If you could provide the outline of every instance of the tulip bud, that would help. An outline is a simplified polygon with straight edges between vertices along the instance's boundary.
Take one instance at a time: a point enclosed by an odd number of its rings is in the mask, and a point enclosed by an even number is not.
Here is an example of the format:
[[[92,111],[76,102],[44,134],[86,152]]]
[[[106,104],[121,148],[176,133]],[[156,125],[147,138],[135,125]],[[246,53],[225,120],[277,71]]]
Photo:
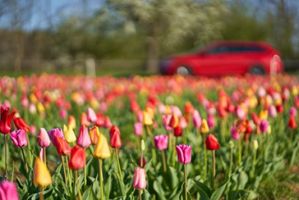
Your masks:
[[[10,137],[15,146],[20,147],[22,147],[27,146],[28,142],[27,140],[26,133],[23,129],[18,129],[18,130],[11,132]]]
[[[74,170],[78,170],[84,168],[86,163],[86,156],[84,148],[81,147],[77,145],[72,148],[69,163],[69,167]]]
[[[171,115],[167,115],[169,114],[165,115],[162,115],[162,122],[165,129],[165,130],[169,131],[173,128],[169,126],[171,118]]]
[[[88,108],[87,113],[87,118],[89,122],[94,123],[97,121],[97,118],[96,114],[92,108]]]
[[[288,127],[292,129],[298,128],[297,127],[296,120],[294,116],[290,116],[288,123]]]
[[[88,128],[86,126],[82,125],[81,126],[79,130],[79,134],[77,142],[77,144],[84,148],[86,148],[90,146],[91,145],[91,141],[90,137],[88,133]]]
[[[146,164],[146,160],[144,156],[143,156],[139,158],[138,162],[138,166],[142,168],[144,168]]]
[[[166,135],[158,135],[154,137],[154,140],[156,148],[161,151],[167,149],[168,145],[168,136]]]
[[[143,127],[142,123],[138,122],[137,121],[134,125],[134,132],[136,136],[141,136],[143,132]]]
[[[192,120],[193,118],[193,124],[195,128],[199,128],[200,127],[202,122],[201,119],[199,112],[196,110],[193,112]]]
[[[42,161],[37,157],[35,160],[34,169],[33,178],[33,182],[36,187],[44,188],[45,187],[46,187],[53,183],[52,182],[51,176],[45,163]]]
[[[39,146],[43,148],[48,147],[50,145],[51,141],[47,132],[44,128],[41,128],[37,138]]]
[[[72,143],[76,142],[76,137],[74,132],[72,128],[71,127],[67,127],[66,125],[63,126],[63,130],[64,136],[65,138],[68,143]]]
[[[231,130],[231,136],[233,140],[239,140],[240,136],[240,135],[236,127],[232,127]]]
[[[179,119],[176,115],[172,115],[169,122],[169,126],[172,128],[174,128],[178,126],[179,124]]]
[[[289,113],[290,116],[294,116],[294,118],[297,114],[297,111],[295,107],[291,107]]]
[[[6,181],[8,180],[3,180],[2,182],[1,180],[0,187],[0,199],[3,200],[17,200],[19,199],[17,190],[16,185],[12,182]]]
[[[192,147],[188,145],[181,144],[176,146],[176,150],[178,158],[178,161],[182,164],[187,164],[191,162],[191,159]]]
[[[214,135],[211,134],[207,136],[205,143],[206,144],[206,148],[209,150],[218,150],[220,147],[219,143],[217,139]]]
[[[259,127],[261,132],[264,133],[266,133],[268,131],[269,127],[269,122],[266,120],[261,120]]]
[[[76,127],[76,121],[74,116],[70,115],[68,119],[68,127],[71,129],[75,129]]]
[[[214,115],[209,114],[207,120],[207,121],[209,128],[214,128],[215,126],[215,119]]]
[[[120,148],[122,144],[120,135],[120,131],[118,127],[116,126],[112,126],[109,133],[110,133],[110,144],[112,148]]]
[[[181,137],[183,133],[183,129],[179,126],[178,126],[173,129],[173,133],[175,137]]]
[[[151,114],[149,112],[145,111],[143,113],[143,124],[149,126],[153,124],[153,120]]]
[[[209,131],[209,127],[207,122],[206,119],[203,119],[200,127],[200,132],[204,134],[207,134]]]
[[[136,168],[135,168],[133,180],[133,186],[135,189],[142,190],[146,188],[146,176],[145,169],[138,167]]]
[[[99,135],[100,135],[100,131],[99,131],[98,127],[95,126],[93,127],[89,130],[89,133],[91,141],[92,144],[95,145],[97,144]]]
[[[12,111],[10,114],[10,107],[6,106],[7,105],[2,105],[0,108],[1,119],[0,122],[0,132],[3,134],[8,134],[11,130],[11,122],[15,114],[15,111]]]
[[[258,141],[257,140],[253,140],[253,149],[256,150],[258,149]]]
[[[58,137],[56,137],[54,141],[53,139],[53,143],[56,148],[57,151],[59,155],[69,155],[71,150],[71,148],[64,138]]]
[[[14,121],[15,126],[19,129],[23,129],[24,131],[29,132],[30,130],[30,126],[27,124],[26,123],[21,117],[15,117],[13,121]]]
[[[109,146],[107,140],[103,134],[100,134],[98,138],[98,144],[97,142],[93,155],[95,155],[93,156],[97,158],[104,159],[109,158],[111,155]]]

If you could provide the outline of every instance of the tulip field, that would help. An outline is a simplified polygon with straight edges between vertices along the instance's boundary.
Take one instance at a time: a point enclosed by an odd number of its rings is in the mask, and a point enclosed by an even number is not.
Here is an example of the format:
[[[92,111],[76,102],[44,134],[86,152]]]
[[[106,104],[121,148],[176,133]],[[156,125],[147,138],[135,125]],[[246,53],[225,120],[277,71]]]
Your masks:
[[[177,76],[169,77],[158,76],[121,78],[51,75],[42,74],[29,76],[0,78],[0,177],[0,200],[36,199],[63,200],[71,199],[88,200],[96,199],[153,200],[192,200],[281,199],[299,199],[299,163],[298,155],[299,144],[298,124],[299,92],[299,80],[296,76],[282,75],[274,77],[263,76],[227,77],[215,79]]]

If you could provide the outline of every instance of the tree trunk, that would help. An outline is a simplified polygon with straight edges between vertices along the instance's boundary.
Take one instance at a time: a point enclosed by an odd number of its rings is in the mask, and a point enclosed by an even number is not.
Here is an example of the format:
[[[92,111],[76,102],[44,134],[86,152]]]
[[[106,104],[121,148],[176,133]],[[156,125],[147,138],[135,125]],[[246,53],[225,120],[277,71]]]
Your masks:
[[[158,72],[159,58],[159,45],[158,41],[156,37],[148,37],[147,42],[147,56],[146,67],[146,71],[150,73],[156,73]]]

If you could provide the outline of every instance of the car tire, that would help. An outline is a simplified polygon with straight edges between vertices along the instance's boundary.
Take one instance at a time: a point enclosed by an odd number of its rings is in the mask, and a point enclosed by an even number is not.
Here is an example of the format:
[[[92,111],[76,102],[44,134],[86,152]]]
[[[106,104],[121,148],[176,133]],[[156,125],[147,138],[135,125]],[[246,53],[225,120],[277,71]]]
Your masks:
[[[249,73],[249,74],[254,75],[265,75],[265,71],[263,67],[261,66],[254,66],[250,68]]]
[[[191,71],[188,66],[184,65],[180,65],[182,66],[177,67],[176,72],[176,74],[186,76],[187,75],[191,75],[192,74]]]

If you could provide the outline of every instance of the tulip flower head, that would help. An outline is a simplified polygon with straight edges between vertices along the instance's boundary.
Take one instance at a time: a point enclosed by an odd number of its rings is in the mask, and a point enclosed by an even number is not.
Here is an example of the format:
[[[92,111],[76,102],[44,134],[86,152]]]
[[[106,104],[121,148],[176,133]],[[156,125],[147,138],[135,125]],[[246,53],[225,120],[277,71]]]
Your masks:
[[[137,121],[134,125],[134,132],[136,136],[141,136],[143,132],[143,127],[142,123],[138,122]]]
[[[183,128],[182,130],[181,126],[178,126],[173,129],[173,133],[175,137],[181,137],[183,133]]]
[[[122,144],[120,135],[120,131],[118,127],[113,125],[110,129],[109,133],[110,135],[110,144],[112,148],[120,148]]]
[[[202,122],[201,117],[198,111],[196,110],[195,109],[192,116],[193,122],[193,124],[195,128],[199,128],[200,127]]]
[[[240,133],[239,133],[237,128],[236,127],[232,127],[231,130],[231,136],[233,140],[239,140],[240,138]]]
[[[3,104],[0,108],[0,113],[1,117],[0,122],[0,132],[3,134],[8,134],[11,130],[11,122],[15,114],[15,111],[10,112],[10,108],[8,106],[4,105]]]
[[[5,180],[4,180],[0,182],[0,199],[3,200],[17,200],[19,199],[16,185],[12,182]]]
[[[13,120],[15,125],[18,129],[22,129],[27,132],[31,131],[30,130],[30,126],[20,117],[15,117]]]
[[[87,118],[89,122],[94,123],[97,121],[97,117],[95,112],[92,108],[88,108],[87,111]]]
[[[205,140],[206,148],[209,150],[213,150],[211,151],[215,150],[218,150],[220,147],[219,143],[216,137],[212,134],[208,135],[206,138],[206,142]]]
[[[209,131],[209,127],[207,122],[206,119],[203,119],[200,127],[200,132],[203,134],[207,134]]]
[[[192,147],[188,145],[181,144],[176,146],[176,150],[178,158],[178,161],[182,164],[187,164],[191,162],[191,159]]]
[[[144,168],[136,167],[134,172],[133,183],[133,187],[138,190],[142,190],[146,188],[147,183],[146,182],[146,175],[145,170]]]
[[[95,145],[97,144],[100,133],[99,128],[96,126],[92,127],[89,131],[89,133],[91,141],[92,144]]]
[[[56,137],[54,141],[53,142],[54,146],[55,146],[57,151],[59,155],[69,155],[71,150],[71,148],[65,139],[61,137]]]
[[[265,133],[269,131],[270,125],[269,127],[269,122],[266,120],[261,120],[259,127],[260,131],[263,133]]]
[[[11,131],[10,137],[15,146],[20,147],[28,146],[27,145],[28,143],[25,130],[21,129],[17,129],[19,130],[16,130],[12,132]]]
[[[86,156],[84,148],[83,148],[78,145],[75,145],[71,150],[70,158],[69,163],[69,167],[74,170],[78,170],[84,168],[86,163]]]
[[[44,128],[41,128],[37,138],[39,146],[42,148],[48,147],[51,143],[50,137],[49,136],[47,132]]]
[[[76,138],[77,139],[73,129],[72,128],[65,125],[63,126],[63,130],[64,136],[65,138],[68,143],[72,143],[76,142]]]
[[[156,148],[161,151],[167,149],[168,145],[168,136],[166,135],[158,135],[154,137],[154,140]]]
[[[35,160],[34,166],[33,181],[33,182],[35,186],[40,188],[44,188],[52,184],[52,179],[49,171],[46,165],[41,159],[37,157]]]
[[[79,134],[77,142],[78,145],[84,148],[86,148],[90,146],[91,144],[91,140],[88,132],[88,128],[86,127],[87,126],[81,125],[79,130]]]
[[[97,143],[94,151],[93,156],[97,158],[104,159],[109,158],[111,155],[110,150],[106,137],[102,134],[100,134],[98,138],[98,143]]]
[[[293,116],[291,115],[288,122],[288,127],[292,129],[298,128],[297,127],[295,116]]]

